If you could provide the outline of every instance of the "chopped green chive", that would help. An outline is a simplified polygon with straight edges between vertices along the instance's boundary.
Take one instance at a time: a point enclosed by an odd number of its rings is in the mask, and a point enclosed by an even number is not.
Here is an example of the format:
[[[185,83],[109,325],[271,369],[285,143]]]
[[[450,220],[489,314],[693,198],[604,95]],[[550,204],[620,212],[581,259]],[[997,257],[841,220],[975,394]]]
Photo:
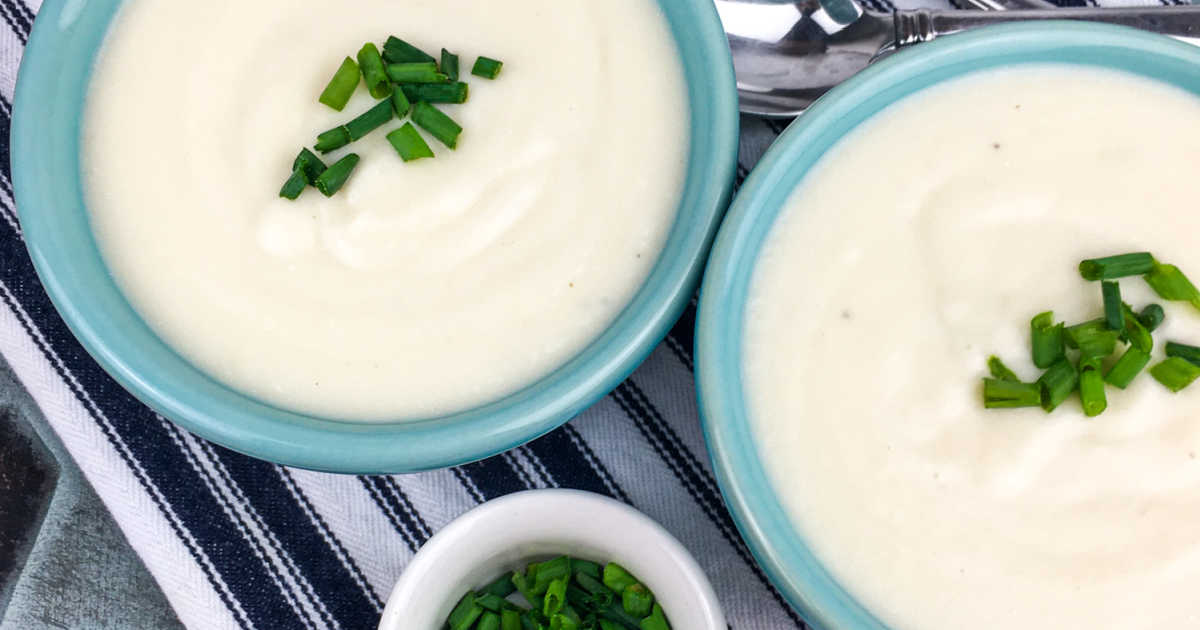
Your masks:
[[[411,108],[411,104],[404,90],[400,89],[395,89],[390,97],[393,109],[397,118],[402,118],[408,114]]]
[[[573,559],[572,564],[572,569],[576,574],[581,573],[585,574],[599,580],[601,576],[601,568],[598,563],[577,559]]]
[[[293,163],[293,171],[303,171],[307,181],[310,184],[314,183],[317,178],[326,169],[326,165],[314,154],[306,148],[298,154]]]
[[[1137,316],[1140,323],[1145,327],[1148,332],[1152,332],[1165,320],[1165,313],[1163,307],[1158,304],[1150,304],[1143,309]]]
[[[360,50],[357,56],[359,65],[364,79],[372,97],[378,99],[386,97],[390,94],[392,89],[385,71],[383,61],[375,44],[367,42]]]
[[[603,584],[616,593],[622,593],[626,587],[638,583],[637,579],[621,566],[615,563],[607,563],[603,569]]]
[[[505,599],[495,594],[483,592],[478,592],[474,594],[476,604],[488,610],[499,612],[505,605]]]
[[[502,69],[503,64],[501,61],[486,57],[480,55],[475,62],[472,69],[472,74],[478,76],[489,79],[495,79]]]
[[[448,116],[428,103],[422,101],[415,104],[412,113],[412,120],[419,126],[423,128],[449,148],[455,149],[458,136],[462,132],[462,128]]]
[[[391,99],[380,102],[356,118],[348,122],[345,126],[352,141],[357,141],[375,129],[391,120],[395,115]]]
[[[458,55],[451,53],[446,49],[442,47],[440,55],[440,71],[446,75],[450,81],[458,81],[459,77],[459,59]]]
[[[610,621],[606,619],[598,619],[599,630],[626,630],[624,626],[618,624]]]
[[[314,184],[317,189],[328,198],[341,189],[359,161],[359,155],[351,153],[331,165],[319,176]]]
[[[1151,375],[1172,392],[1178,392],[1189,385],[1200,376],[1200,367],[1180,357],[1170,357],[1150,368]]]
[[[395,83],[444,83],[449,81],[448,76],[438,71],[437,64],[432,62],[411,62],[407,63],[390,64],[386,68],[388,78]]]
[[[570,558],[566,556],[562,556],[530,566],[534,572],[532,576],[533,582],[533,591],[538,594],[544,594],[552,582],[561,579],[565,580],[571,575]]]
[[[647,588],[641,584],[637,583],[626,587],[622,593],[622,607],[625,612],[635,617],[643,618],[650,614],[654,602],[654,598]]]
[[[345,146],[351,142],[350,134],[344,125],[329,130],[318,135],[314,148],[321,153],[332,151]]]
[[[387,134],[386,138],[395,149],[405,163],[422,158],[435,157],[433,152],[411,122],[406,122],[403,126]]]
[[[1150,352],[1153,347],[1153,340],[1151,334],[1142,323],[1129,305],[1122,303],[1121,307],[1123,315],[1124,327],[1120,337],[1132,345],[1146,352]]]
[[[1108,329],[1106,319],[1098,319],[1065,328],[1066,344],[1070,347],[1079,349],[1082,356],[1087,357],[1104,357],[1114,353],[1121,331]]]
[[[1104,281],[1101,283],[1103,302],[1106,322],[1109,328],[1115,330],[1123,330],[1125,325],[1124,319],[1123,303],[1121,299],[1119,283],[1111,281]]]
[[[421,62],[436,62],[435,58],[403,40],[390,35],[385,42],[383,49],[383,56],[386,61],[391,64],[398,63]]]
[[[1041,405],[1042,401],[1041,387],[1035,383],[1024,383],[1013,381],[990,378],[984,378],[984,408],[1006,408],[1035,407]]]
[[[482,589],[483,593],[497,596],[503,598],[507,597],[516,590],[509,576],[503,575],[487,586]]]
[[[424,101],[430,103],[449,103],[460,104],[466,102],[469,90],[467,82],[447,83],[403,84],[399,87],[411,102]]]
[[[500,630],[501,622],[500,616],[495,612],[485,612],[480,618],[478,624],[475,628],[477,630]]]
[[[476,605],[473,595],[469,593],[463,597],[450,614],[447,621],[451,630],[468,630],[483,613],[483,609]]]
[[[1109,279],[1145,274],[1153,268],[1155,261],[1152,255],[1146,252],[1139,252],[1086,260],[1079,263],[1079,271],[1083,278],[1090,281]]]
[[[1052,411],[1062,403],[1075,389],[1078,383],[1078,374],[1076,368],[1064,358],[1058,361],[1043,373],[1037,383],[1040,388],[1040,402],[1043,409],[1048,412]]]
[[[534,592],[532,587],[525,575],[520,572],[514,572],[511,579],[517,591],[532,605],[534,610],[541,610],[543,602],[542,596]]]
[[[1020,380],[1015,373],[1004,364],[1001,359],[994,355],[989,357],[987,362],[989,371],[993,378],[1000,380],[1016,382]]]
[[[1031,320],[1032,340],[1032,357],[1035,365],[1039,368],[1043,369],[1047,368],[1065,355],[1064,342],[1064,327],[1063,323],[1053,324],[1053,311],[1047,311],[1037,315]]]
[[[559,613],[563,608],[566,602],[566,593],[568,577],[564,576],[553,580],[549,583],[543,601],[543,614],[547,617],[551,617]]]
[[[328,106],[340,112],[347,104],[358,84],[359,78],[359,66],[352,58],[346,57],[319,97],[319,102]]]
[[[660,605],[655,602],[651,615],[640,621],[639,630],[670,630],[670,626],[667,621]]]
[[[1149,362],[1151,358],[1149,351],[1130,346],[1111,368],[1105,376],[1105,381],[1118,388],[1125,389],[1144,368]]]
[[[1104,411],[1107,405],[1104,380],[1099,369],[1094,366],[1088,366],[1079,372],[1079,388],[1082,405],[1085,415],[1089,417],[1095,417]]]
[[[1196,365],[1200,366],[1200,347],[1173,342],[1167,342],[1165,350],[1166,356],[1182,358]]]
[[[280,191],[278,196],[292,200],[297,199],[309,183],[303,170],[294,170],[291,175],[285,182]]]
[[[506,609],[501,612],[501,630],[522,630],[521,618],[521,614],[519,611],[512,609]]]
[[[1182,272],[1174,265],[1156,263],[1151,271],[1144,275],[1145,279],[1161,298],[1174,301],[1187,301],[1200,309],[1200,292]]]

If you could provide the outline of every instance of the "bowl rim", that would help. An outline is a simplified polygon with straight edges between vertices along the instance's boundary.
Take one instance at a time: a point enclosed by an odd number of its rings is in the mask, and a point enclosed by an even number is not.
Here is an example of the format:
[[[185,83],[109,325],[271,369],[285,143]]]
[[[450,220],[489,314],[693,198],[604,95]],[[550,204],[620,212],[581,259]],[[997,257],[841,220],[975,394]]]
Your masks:
[[[701,290],[696,332],[696,378],[698,406],[708,451],[721,491],[737,526],[756,559],[790,604],[816,629],[886,630],[887,626],[848,593],[814,555],[774,495],[767,475],[758,458],[742,394],[742,323],[749,278],[757,262],[756,254],[789,195],[815,161],[849,131],[890,103],[946,79],[989,68],[1030,63],[1084,64],[1129,71],[1181,87],[1187,78],[1189,90],[1200,95],[1200,48],[1165,37],[1121,26],[1058,20],[997,25],[945,37],[900,51],[865,70],[822,97],[777,139],[740,188],[713,245]]]
[[[679,208],[663,249],[646,280],[608,328],[568,362],[522,390],[469,410],[437,417],[389,422],[354,422],[291,412],[262,402],[219,383],[175,353],[142,322],[107,273],[87,225],[79,165],[80,119],[92,64],[61,64],[74,48],[92,58],[122,0],[100,0],[84,5],[74,0],[47,0],[40,10],[22,60],[15,91],[11,132],[15,197],[26,245],[39,277],[57,311],[87,352],[125,389],[156,412],[193,433],[241,453],[282,464],[323,471],[363,474],[411,472],[465,463],[499,453],[553,430],[609,392],[647,357],[682,312],[698,284],[707,251],[729,199],[736,162],[739,129],[732,59],[715,7],[686,0],[656,0],[668,22],[684,71],[691,117],[686,180]]]
[[[596,561],[617,561],[645,580],[656,594],[667,592],[644,572],[635,569],[631,559],[653,568],[655,576],[670,575],[679,588],[671,592],[685,592],[694,597],[696,606],[690,608],[704,623],[690,630],[725,630],[726,621],[715,591],[701,567],[680,541],[660,524],[632,506],[601,494],[571,489],[538,489],[514,493],[480,504],[456,518],[430,538],[413,557],[391,591],[379,624],[379,630],[399,630],[411,624],[412,606],[449,610],[454,601],[437,601],[429,595],[429,590],[452,579],[451,586],[457,588],[461,583],[455,567],[450,570],[451,579],[444,570],[447,557],[469,555],[477,558],[476,551],[497,541],[524,548],[510,558],[530,558],[567,552],[565,541],[545,546],[557,548],[554,552],[526,552],[527,546],[546,542],[546,533],[537,527],[564,531],[564,538],[581,538],[580,530],[589,528],[587,540],[597,540],[597,546],[628,551],[627,540],[641,536],[646,544],[641,551],[646,557],[638,559],[627,553],[629,560],[616,554]],[[624,534],[615,538],[603,534],[619,530]],[[669,616],[675,605],[663,606]],[[561,521],[548,526],[555,518]]]

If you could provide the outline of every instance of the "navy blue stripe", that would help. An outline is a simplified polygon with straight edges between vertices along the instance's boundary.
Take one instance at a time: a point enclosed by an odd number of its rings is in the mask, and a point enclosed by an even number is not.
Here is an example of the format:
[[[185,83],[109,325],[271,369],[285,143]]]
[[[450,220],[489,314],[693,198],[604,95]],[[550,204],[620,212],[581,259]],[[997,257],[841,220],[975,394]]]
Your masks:
[[[474,490],[470,484],[474,484],[474,489],[477,489],[482,500],[488,500],[530,488],[518,476],[511,465],[504,460],[503,456],[498,455],[482,460],[462,465],[457,468],[459,481],[470,491]]]
[[[631,420],[699,507],[716,527],[718,531],[798,628],[806,628],[802,620],[775,589],[750,554],[748,549],[738,534],[732,518],[719,498],[715,496],[709,485],[715,486],[715,480],[703,478],[707,473],[697,474],[695,457],[691,454],[644,396],[631,377],[613,392],[612,397]]]
[[[630,505],[634,505],[632,500],[597,456],[585,439],[578,432],[572,425],[566,424],[562,428],[572,440],[588,462],[596,471],[615,496]]]
[[[0,2],[0,15],[24,46],[28,42],[30,27],[25,19],[17,16],[8,3]]]
[[[667,346],[690,371],[694,369],[694,359],[693,354],[697,309],[693,301],[688,303],[679,319],[669,332],[666,339]]]
[[[24,3],[18,0],[15,1],[11,0],[4,0],[9,6],[14,8],[18,12],[25,17],[31,26],[35,16],[31,8]]]
[[[399,497],[388,487],[387,478],[383,476],[359,476],[358,479],[381,512],[405,541],[411,551],[416,552],[431,535],[429,529],[403,493]]]
[[[284,480],[286,485],[294,491],[295,495],[311,517],[316,520],[323,537],[327,539],[329,545],[333,548],[344,563],[348,565],[356,583],[360,584],[360,588],[376,605],[381,610],[385,603],[372,588],[360,568],[341,542],[334,534],[322,515],[314,507],[303,490],[286,467],[277,467],[277,471]]]
[[[583,455],[567,433],[566,427],[561,427],[525,445],[527,449],[540,460],[550,477],[555,481],[557,486],[593,492],[612,497],[621,498],[613,493],[594,468],[584,459]]]
[[[426,540],[432,536],[432,530],[410,499],[392,476],[386,476],[382,478],[389,491],[388,495],[397,503],[410,518],[415,526],[419,539],[419,544],[423,545]]]
[[[311,585],[319,602],[323,603],[338,624],[345,628],[371,628],[378,624],[379,616],[373,603],[355,582],[353,577],[323,538],[277,473],[275,464],[244,456],[217,446],[212,446],[209,451],[221,462],[266,526],[277,538],[284,552],[292,559],[300,573]]]

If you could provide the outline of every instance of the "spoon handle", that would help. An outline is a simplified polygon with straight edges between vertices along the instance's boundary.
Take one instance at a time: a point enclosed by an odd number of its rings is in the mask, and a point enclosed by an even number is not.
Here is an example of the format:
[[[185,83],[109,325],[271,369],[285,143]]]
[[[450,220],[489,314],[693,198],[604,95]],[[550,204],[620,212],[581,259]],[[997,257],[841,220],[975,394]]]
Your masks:
[[[988,25],[1007,22],[1031,20],[1056,20],[1060,19],[1099,22],[1122,25],[1175,37],[1200,41],[1200,6],[1171,6],[1167,7],[1076,8],[1037,10],[988,11],[926,10],[897,11],[894,15],[895,46],[903,46],[931,40],[939,36]]]

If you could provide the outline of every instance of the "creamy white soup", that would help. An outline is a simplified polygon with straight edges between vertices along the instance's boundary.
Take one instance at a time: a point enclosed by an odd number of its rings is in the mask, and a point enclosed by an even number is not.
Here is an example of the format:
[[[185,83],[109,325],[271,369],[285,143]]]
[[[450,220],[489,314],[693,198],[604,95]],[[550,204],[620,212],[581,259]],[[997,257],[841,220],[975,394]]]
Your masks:
[[[288,409],[364,421],[422,416],[462,410],[505,395],[546,375],[576,354],[608,326],[644,281],[662,248],[681,196],[689,119],[682,69],[667,23],[655,0],[366,0],[334,5],[314,0],[177,2],[129,0],[122,9],[97,63],[84,121],[83,164],[89,210],[99,244],[118,284],[156,332],[190,361],[232,387]],[[311,187],[294,203],[277,195],[299,149],[313,146],[317,133],[346,122],[374,104],[363,84],[340,114],[316,101],[341,61],[369,41],[378,45],[394,34],[437,56],[442,46],[458,54],[471,97],[463,105],[438,105],[465,129],[454,152],[425,135],[437,158],[404,163],[384,137],[400,120],[324,157],[327,164],[352,151],[362,159],[343,190],[327,199]],[[469,75],[479,54],[505,62],[495,81]]]
[[[1082,280],[1075,267],[1083,259],[1146,249],[1197,278],[1200,267],[1197,161],[1200,157],[1200,98],[1136,76],[1085,67],[1047,65],[978,73],[919,92],[882,112],[835,146],[799,185],[770,234],[756,269],[746,310],[745,391],[764,465],[795,525],[836,580],[889,627],[899,630],[1175,629],[1200,625],[1200,385],[1173,394],[1144,372],[1125,392],[1108,387],[1108,411],[1095,418],[1084,417],[1076,394],[1050,415],[1040,409],[984,410],[980,384],[988,355],[996,353],[1026,381],[1037,379],[1029,352],[1029,320],[1044,309],[1071,323],[1102,316],[1100,285]],[[1164,340],[1200,343],[1200,312],[1183,303],[1165,303],[1166,323],[1155,332],[1154,362],[1162,361]],[[1140,279],[1122,280],[1122,295],[1136,306],[1159,301]]]

